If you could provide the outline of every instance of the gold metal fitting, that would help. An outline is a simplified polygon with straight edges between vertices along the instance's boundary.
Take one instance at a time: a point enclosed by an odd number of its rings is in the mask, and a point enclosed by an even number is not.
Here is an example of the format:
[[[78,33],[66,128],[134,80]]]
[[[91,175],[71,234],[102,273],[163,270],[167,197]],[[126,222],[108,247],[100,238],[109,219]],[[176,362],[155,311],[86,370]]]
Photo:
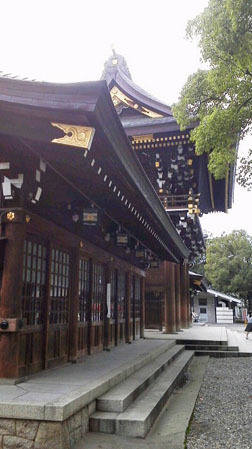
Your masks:
[[[15,218],[15,213],[13,212],[8,212],[6,216],[9,221],[13,221]]]

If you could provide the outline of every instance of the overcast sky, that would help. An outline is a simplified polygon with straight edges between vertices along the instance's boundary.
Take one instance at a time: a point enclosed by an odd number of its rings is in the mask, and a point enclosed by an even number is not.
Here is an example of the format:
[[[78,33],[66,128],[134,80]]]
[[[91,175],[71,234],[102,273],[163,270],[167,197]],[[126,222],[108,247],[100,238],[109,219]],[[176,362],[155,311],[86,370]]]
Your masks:
[[[1,2],[1,17],[0,36],[1,48],[0,71],[45,81],[68,82],[96,80],[100,78],[105,60],[110,56],[112,47],[126,58],[133,80],[140,86],[168,104],[176,103],[180,91],[188,76],[200,67],[200,54],[195,41],[191,42],[185,39],[185,30],[188,20],[193,18],[207,6],[208,0],[86,0],[78,1],[52,0],[50,1],[11,0]],[[232,211],[227,214],[214,213],[201,218],[202,228],[219,236],[223,231],[230,232],[234,229],[244,229],[252,236],[252,225],[249,210],[252,194],[236,186],[235,191],[235,200]],[[241,143],[241,151],[245,152],[252,142],[252,137]]]

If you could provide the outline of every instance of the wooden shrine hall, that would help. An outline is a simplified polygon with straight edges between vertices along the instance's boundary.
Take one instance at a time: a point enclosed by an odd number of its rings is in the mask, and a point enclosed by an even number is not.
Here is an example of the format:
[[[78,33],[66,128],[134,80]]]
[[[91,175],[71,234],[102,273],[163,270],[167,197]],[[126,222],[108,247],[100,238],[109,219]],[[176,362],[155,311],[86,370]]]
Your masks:
[[[102,76],[107,82],[113,103],[133,149],[150,180],[167,214],[171,218],[189,253],[188,259],[184,265],[178,264],[170,260],[162,261],[154,269],[152,264],[146,275],[145,315],[146,327],[163,329],[167,332],[175,332],[183,328],[188,327],[191,317],[188,269],[197,257],[203,254],[205,250],[204,238],[201,227],[199,217],[206,213],[217,211],[226,212],[232,206],[234,182],[234,169],[232,165],[224,180],[215,180],[208,170],[208,158],[206,154],[198,156],[190,139],[190,131],[192,127],[181,132],[169,106],[159,101],[134,83],[124,57],[114,53],[105,64],[104,72]],[[180,281],[186,278],[186,283]]]
[[[178,288],[184,293],[181,297],[187,326],[189,318],[188,274],[186,262],[190,252],[160,200],[122,126],[105,81],[70,84],[57,84],[13,79],[7,76],[0,78],[0,171],[1,178],[0,220],[0,377],[14,379],[70,361],[74,362],[81,357],[143,336],[146,269],[163,261],[168,272],[174,266],[179,276]]]

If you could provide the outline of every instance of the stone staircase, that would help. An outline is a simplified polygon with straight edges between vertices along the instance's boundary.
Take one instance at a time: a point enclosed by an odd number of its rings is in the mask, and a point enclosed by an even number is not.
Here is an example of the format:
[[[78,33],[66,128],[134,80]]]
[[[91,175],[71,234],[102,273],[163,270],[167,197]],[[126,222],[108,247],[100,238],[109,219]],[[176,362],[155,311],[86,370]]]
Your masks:
[[[167,349],[153,360],[147,363],[124,380],[99,397],[96,402],[96,412],[91,415],[89,422],[89,427],[91,432],[113,433],[127,436],[144,438],[147,434],[169,398],[176,387],[183,382],[185,373],[194,355],[194,351],[189,350],[185,351],[185,345],[177,345],[175,341],[170,343]]]
[[[226,341],[218,341],[196,340],[177,340],[177,344],[181,344],[185,345],[186,350],[194,351],[195,356],[207,356],[219,358],[234,357],[246,357],[251,356],[251,352],[245,351],[240,347],[239,343],[234,336],[235,332],[227,330],[227,337]]]

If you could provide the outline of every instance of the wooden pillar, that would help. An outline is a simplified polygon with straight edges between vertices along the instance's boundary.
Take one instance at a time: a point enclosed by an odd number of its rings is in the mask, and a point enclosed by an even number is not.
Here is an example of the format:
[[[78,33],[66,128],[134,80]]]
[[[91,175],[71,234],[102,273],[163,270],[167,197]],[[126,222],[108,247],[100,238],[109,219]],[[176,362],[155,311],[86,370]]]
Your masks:
[[[188,315],[187,296],[186,274],[186,266],[182,264],[180,266],[181,292],[181,328],[187,328],[188,326],[188,318],[187,320]]]
[[[141,278],[141,296],[140,315],[140,338],[144,338],[145,319],[145,278]]]
[[[78,341],[78,323],[79,301],[79,269],[80,253],[79,248],[74,248],[72,255],[72,267],[71,274],[72,286],[71,290],[70,311],[70,345],[69,358],[73,363],[77,361]]]
[[[89,356],[92,352],[92,310],[93,290],[93,260],[91,257],[89,260],[89,294],[87,308],[87,320],[88,324],[87,343],[87,350]]]
[[[187,326],[189,327],[191,324],[191,313],[190,296],[190,285],[189,274],[188,263],[186,266],[186,275],[187,293]]]
[[[165,333],[172,333],[176,332],[176,322],[175,299],[175,273],[174,264],[166,261],[164,264],[165,276],[165,289],[164,293],[165,309]]]
[[[115,340],[114,343],[116,347],[118,344],[118,331],[120,324],[119,326],[118,319],[118,297],[119,293],[118,288],[118,278],[119,274],[118,270],[116,270],[115,283],[116,281],[115,293],[114,312],[114,336]]]
[[[126,274],[126,295],[125,314],[125,339],[126,343],[130,343],[131,342],[130,329],[130,312],[131,292],[131,274],[132,273],[128,272]]]
[[[131,296],[130,300],[131,302],[131,308],[130,306],[132,316],[131,316],[130,320],[130,324],[132,329],[132,339],[135,340],[136,338],[136,330],[135,311],[135,275],[134,277],[131,273],[131,283],[132,281]]]
[[[181,329],[181,289],[180,270],[180,266],[179,264],[175,264],[175,282],[176,302],[176,329],[177,331]]]
[[[111,263],[106,264],[105,283],[105,294],[104,315],[104,350],[110,351],[110,345],[111,335],[110,337],[111,330],[110,321],[110,317],[106,316],[108,315],[108,306],[110,309],[111,291]],[[110,298],[108,298],[108,295],[110,295]]]
[[[21,318],[22,281],[25,228],[24,219],[21,215],[20,220],[13,222],[9,222],[5,224],[5,235],[7,239],[5,248],[4,265],[2,280],[0,310],[0,319]],[[12,331],[0,331],[0,378],[18,378],[19,341],[19,331]]]

